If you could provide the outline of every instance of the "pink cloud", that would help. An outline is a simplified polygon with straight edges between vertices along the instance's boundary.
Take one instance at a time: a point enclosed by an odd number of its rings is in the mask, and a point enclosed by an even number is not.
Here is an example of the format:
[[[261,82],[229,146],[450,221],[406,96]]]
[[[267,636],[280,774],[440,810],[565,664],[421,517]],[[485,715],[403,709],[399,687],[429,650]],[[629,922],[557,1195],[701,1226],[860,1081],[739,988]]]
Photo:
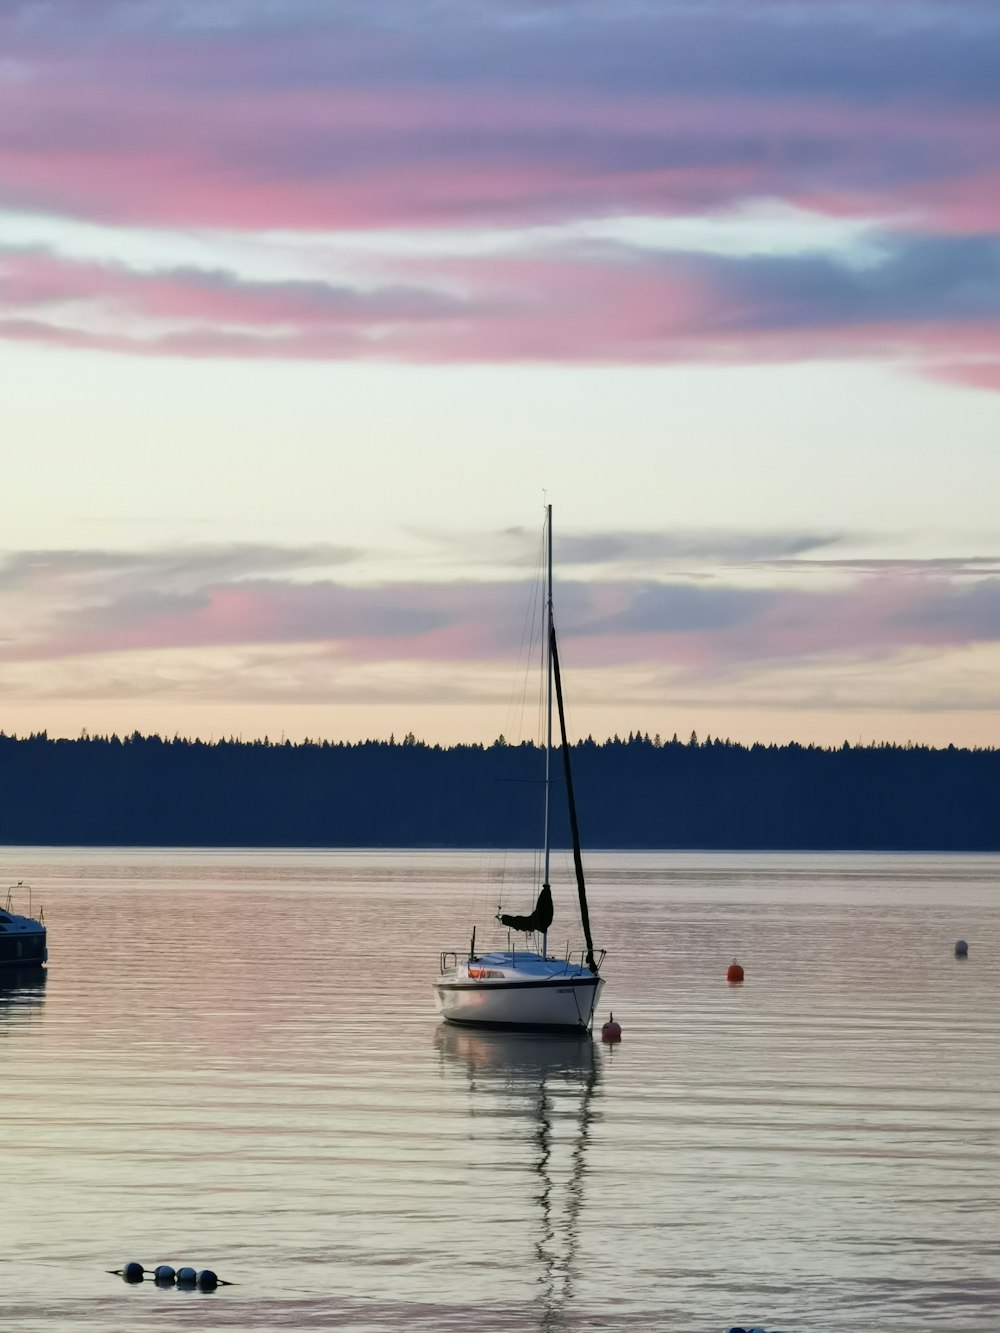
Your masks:
[[[239,576],[250,561],[281,559],[280,553],[234,552],[231,578],[209,577],[227,564],[215,553],[178,559],[156,554],[144,558],[60,559],[58,553],[27,562],[0,581],[0,595],[31,577],[33,630],[0,647],[0,661],[21,662],[181,650],[314,645],[352,662],[503,662],[522,630],[524,588],[512,582],[410,582],[358,587],[327,578],[310,581]],[[583,669],[628,664],[674,665],[706,673],[737,673],[767,665],[884,658],[915,649],[933,651],[979,643],[1000,642],[1000,580],[989,571],[973,579],[964,569],[954,578],[932,567],[920,579],[889,564],[884,570],[855,574],[847,586],[741,588],[717,579],[707,583],[628,581],[611,577],[562,584],[560,631],[575,664]],[[807,581],[822,562],[807,561],[801,575]],[[793,559],[782,564],[785,576],[796,567]]]
[[[932,372],[935,376],[964,386],[1000,393],[1000,350],[997,354],[992,360],[977,360],[937,363],[932,366]]]
[[[429,28],[416,1],[381,5],[374,23],[363,6],[347,14],[304,0],[287,8],[235,0],[189,24],[168,6],[132,6],[106,0],[64,10],[15,3],[0,16],[5,56],[0,72],[0,206],[133,226],[266,230],[516,227],[605,216],[703,214],[766,198],[844,217],[889,218],[901,260],[883,292],[819,264],[772,267],[776,296],[752,265],[582,249],[565,238],[559,251],[387,267],[370,284],[252,282],[232,274],[74,263],[45,255],[0,257],[0,336],[143,355],[310,359],[378,356],[411,361],[738,362],[864,356],[906,361],[959,382],[994,388],[997,279],[986,250],[969,246],[1000,230],[1000,175],[995,142],[997,91],[990,44],[1000,29],[990,9],[916,22],[907,0],[888,8],[814,6],[808,25],[789,24],[782,4],[688,7],[668,17],[644,3],[582,7],[571,22],[558,4],[448,7]],[[934,233],[953,244],[948,256],[930,252]]]
[[[882,269],[869,278],[821,259],[727,259],[653,254],[617,246],[588,246],[562,251],[390,263],[383,283],[362,288],[320,281],[257,281],[226,272],[190,269],[142,271],[20,251],[0,255],[0,338],[145,355],[306,359],[377,358],[440,363],[532,361],[655,364],[675,362],[760,363],[822,358],[879,358],[925,368],[926,372],[987,388],[994,387],[993,368],[1000,358],[1000,286],[972,281],[990,258],[989,243],[967,238],[933,242],[904,236]]]

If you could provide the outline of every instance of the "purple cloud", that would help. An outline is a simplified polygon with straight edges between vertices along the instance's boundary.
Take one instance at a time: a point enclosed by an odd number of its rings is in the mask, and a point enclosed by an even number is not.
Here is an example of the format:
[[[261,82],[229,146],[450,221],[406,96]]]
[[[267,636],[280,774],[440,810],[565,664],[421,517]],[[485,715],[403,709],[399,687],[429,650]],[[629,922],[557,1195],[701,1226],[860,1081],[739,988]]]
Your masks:
[[[511,4],[270,4],[236,0],[228,4],[13,4],[1,20],[6,76],[0,83],[0,198],[7,206],[131,224],[317,228],[505,223],[639,212],[658,214],[725,208],[759,196],[804,201],[834,212],[912,211],[950,227],[993,228],[1000,222],[1000,175],[992,129],[1000,98],[996,77],[1000,21],[994,6],[967,0],[933,8],[912,0],[874,6],[811,3],[806,15],[785,4]]]

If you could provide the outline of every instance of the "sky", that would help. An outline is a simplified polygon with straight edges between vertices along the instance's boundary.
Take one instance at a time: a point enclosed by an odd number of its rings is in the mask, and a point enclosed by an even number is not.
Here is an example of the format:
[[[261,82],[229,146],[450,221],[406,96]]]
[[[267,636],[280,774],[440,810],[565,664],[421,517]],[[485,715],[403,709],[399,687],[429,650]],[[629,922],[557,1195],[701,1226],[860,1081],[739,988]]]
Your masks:
[[[690,733],[763,741],[1000,744],[1000,7],[988,0],[254,0],[3,0],[0,28],[0,730],[347,739],[407,734],[440,743],[534,736],[522,640],[546,501],[554,511],[557,618],[573,734]]]

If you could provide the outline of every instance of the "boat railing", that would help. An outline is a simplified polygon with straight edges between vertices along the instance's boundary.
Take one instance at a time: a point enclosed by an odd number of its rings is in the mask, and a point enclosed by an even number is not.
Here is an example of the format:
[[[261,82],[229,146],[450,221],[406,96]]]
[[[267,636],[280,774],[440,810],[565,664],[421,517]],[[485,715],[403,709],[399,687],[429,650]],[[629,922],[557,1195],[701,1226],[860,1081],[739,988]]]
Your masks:
[[[44,925],[44,909],[40,907],[37,919],[34,915],[32,908],[32,887],[19,880],[17,884],[8,887],[4,910],[9,914],[18,914],[15,909],[15,894],[21,900],[26,893],[28,900],[28,906],[27,917],[38,920],[40,924]]]
[[[439,959],[439,972],[442,973],[477,960],[480,955],[467,950],[449,950],[440,952]],[[568,946],[564,958],[564,965],[567,969],[572,966],[586,967],[586,950],[571,951]],[[606,955],[607,950],[600,950],[595,957],[595,972],[599,972]],[[516,952],[512,951],[512,961],[516,961]]]
[[[567,967],[571,965],[585,967],[586,965],[586,950],[582,949],[578,951],[572,951],[567,950],[565,957],[565,962]],[[606,956],[607,950],[600,950],[595,956],[595,964],[594,971],[598,972]]]

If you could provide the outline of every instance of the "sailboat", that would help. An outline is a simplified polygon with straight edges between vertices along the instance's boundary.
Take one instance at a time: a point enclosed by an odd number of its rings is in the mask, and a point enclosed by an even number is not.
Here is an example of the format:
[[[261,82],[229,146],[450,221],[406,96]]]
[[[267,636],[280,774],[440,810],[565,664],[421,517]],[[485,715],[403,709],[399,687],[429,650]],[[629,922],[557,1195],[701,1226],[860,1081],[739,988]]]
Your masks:
[[[553,607],[552,505],[547,505],[545,523],[546,585],[544,676],[546,703],[544,762],[543,877],[533,911],[525,915],[497,914],[497,921],[508,929],[508,948],[477,953],[474,930],[468,953],[442,952],[434,990],[438,1011],[447,1022],[477,1027],[548,1031],[581,1031],[589,1028],[604,981],[599,972],[606,952],[595,953],[591,931],[571,770]],[[548,933],[555,914],[550,882],[550,817],[553,782],[553,693],[558,713],[564,778],[584,945],[578,954],[548,955]],[[514,943],[518,934],[527,936],[523,948]]]

